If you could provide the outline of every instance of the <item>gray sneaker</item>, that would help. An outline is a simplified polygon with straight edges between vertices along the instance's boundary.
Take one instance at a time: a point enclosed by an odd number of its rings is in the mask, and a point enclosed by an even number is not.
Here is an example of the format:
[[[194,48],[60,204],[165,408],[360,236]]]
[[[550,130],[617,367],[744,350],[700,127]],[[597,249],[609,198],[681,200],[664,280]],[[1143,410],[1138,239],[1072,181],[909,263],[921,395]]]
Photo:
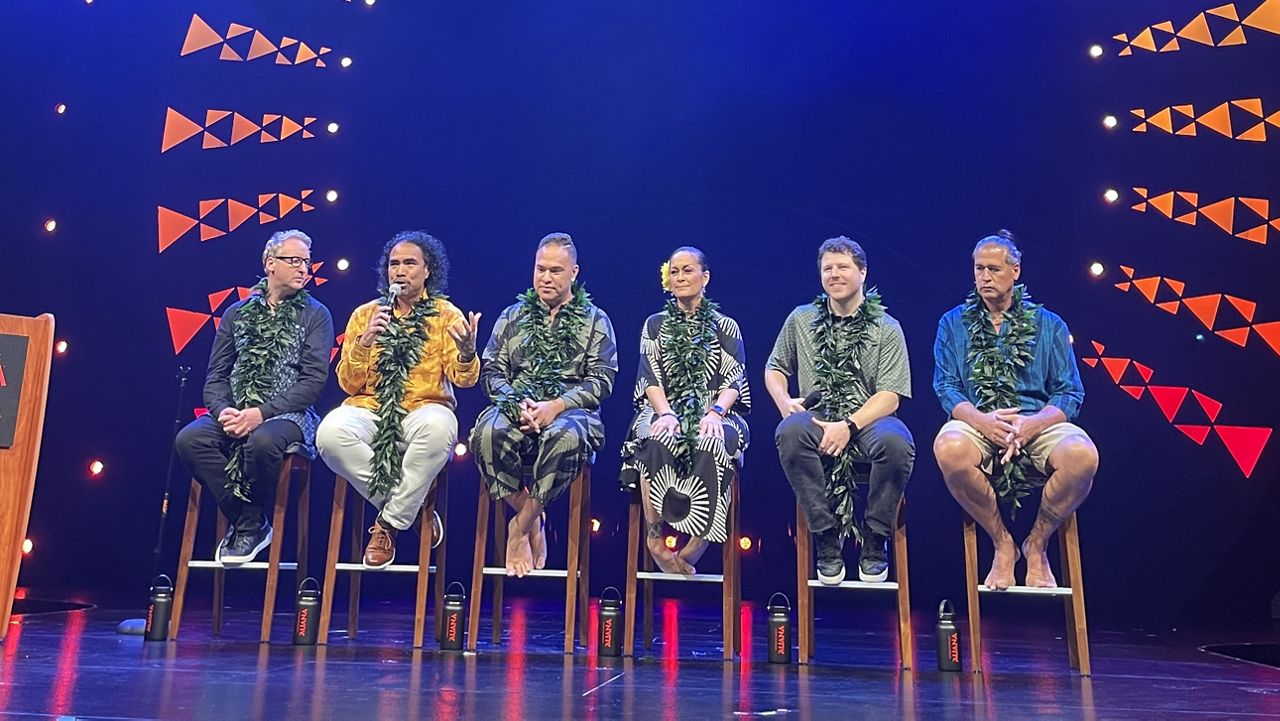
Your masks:
[[[846,572],[841,553],[844,539],[838,529],[831,529],[816,534],[817,546],[817,572],[818,578],[824,585],[837,586],[844,580]]]

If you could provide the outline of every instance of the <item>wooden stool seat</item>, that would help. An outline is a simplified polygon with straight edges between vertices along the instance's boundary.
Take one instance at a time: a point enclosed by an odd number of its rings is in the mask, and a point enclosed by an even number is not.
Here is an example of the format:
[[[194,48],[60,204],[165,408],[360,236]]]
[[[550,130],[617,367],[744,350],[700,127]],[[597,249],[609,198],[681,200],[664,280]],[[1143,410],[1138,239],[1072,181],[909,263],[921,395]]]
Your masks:
[[[213,635],[221,635],[225,580],[224,575],[227,570],[267,570],[259,641],[266,644],[270,638],[280,570],[293,570],[300,579],[306,576],[307,564],[310,481],[310,464],[314,458],[303,444],[292,444],[286,450],[277,482],[272,523],[273,542],[269,546],[268,561],[226,566],[214,560],[193,560],[202,491],[200,483],[192,478],[184,524],[174,594],[174,600],[169,639],[176,640],[179,633],[190,569],[212,569],[214,574],[213,601]],[[285,523],[291,476],[296,470],[299,476],[296,513],[297,533],[297,562],[281,563],[281,554],[284,543]],[[217,537],[220,543],[227,533],[228,521],[219,510],[217,514]]]
[[[741,603],[740,555],[738,551],[740,520],[739,470],[735,467],[732,473],[730,496],[731,509],[728,515],[728,533],[726,541],[722,546],[722,573],[688,575],[667,573],[655,571],[653,557],[647,552],[642,501],[637,493],[633,495],[629,510],[626,588],[625,592],[623,656],[634,656],[637,582],[644,583],[643,633],[645,649],[651,649],[653,637],[653,585],[655,581],[686,583],[709,583],[722,585],[722,633],[723,659],[730,662],[741,649],[741,631],[738,614]],[[645,570],[639,570],[639,557],[643,553]]]
[[[430,564],[434,536],[433,517],[439,507],[442,523],[447,519],[448,469],[447,464],[436,477],[419,513],[420,523],[417,564],[392,564],[380,569],[370,569],[363,566],[365,505],[363,497],[357,497],[358,509],[352,514],[349,529],[351,562],[339,562],[341,539],[347,499],[354,490],[349,482],[341,476],[335,476],[334,499],[330,523],[317,643],[328,644],[333,599],[336,588],[336,576],[339,571],[350,573],[347,634],[350,639],[357,638],[361,578],[363,573],[414,573],[417,578],[415,605],[413,648],[423,648],[425,632],[427,586],[432,573],[436,576],[434,599],[434,637],[439,641],[443,619],[442,610],[448,533],[443,533],[436,554],[436,564]],[[397,540],[404,536],[402,531]]]

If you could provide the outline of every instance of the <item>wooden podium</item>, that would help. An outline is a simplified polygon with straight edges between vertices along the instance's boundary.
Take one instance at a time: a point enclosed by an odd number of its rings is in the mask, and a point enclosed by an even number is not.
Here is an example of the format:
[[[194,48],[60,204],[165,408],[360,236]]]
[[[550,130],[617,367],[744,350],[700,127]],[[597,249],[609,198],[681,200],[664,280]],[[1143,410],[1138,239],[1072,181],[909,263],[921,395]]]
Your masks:
[[[0,640],[7,634],[22,556],[22,547],[26,534],[42,437],[53,345],[54,317],[48,313],[35,318],[0,314],[0,605]]]

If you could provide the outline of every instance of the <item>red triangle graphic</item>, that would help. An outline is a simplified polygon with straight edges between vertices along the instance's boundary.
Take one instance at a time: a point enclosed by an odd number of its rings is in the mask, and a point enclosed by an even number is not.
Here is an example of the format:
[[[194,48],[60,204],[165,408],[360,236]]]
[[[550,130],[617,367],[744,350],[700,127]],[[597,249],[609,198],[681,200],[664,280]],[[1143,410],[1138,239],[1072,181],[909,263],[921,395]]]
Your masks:
[[[1145,391],[1145,386],[1120,385],[1121,388],[1135,399],[1140,399]]]
[[[1190,389],[1186,387],[1163,386],[1149,385],[1149,389],[1153,398],[1168,421],[1172,422]]]
[[[1180,301],[1175,300],[1173,301],[1169,301],[1157,303],[1156,306],[1172,314],[1176,314],[1179,307]]]
[[[1181,297],[1185,289],[1185,283],[1180,281],[1170,279],[1166,277],[1164,280],[1167,285],[1180,297]]]
[[[1199,445],[1203,445],[1211,430],[1211,426],[1203,425],[1174,424],[1174,427],[1189,437]]]
[[[244,300],[248,298],[252,293],[254,289],[247,287],[243,287],[237,286],[235,289],[238,295],[238,300]]]
[[[1153,375],[1153,369],[1135,361],[1134,363],[1134,367],[1143,379],[1144,383],[1148,383]]]
[[[204,200],[199,201],[199,216],[202,220],[211,212],[221,205],[225,200],[223,197],[218,199]]]
[[[210,225],[202,223],[200,225],[200,237],[201,241],[206,241],[226,234],[224,231]]]
[[[1246,326],[1239,328],[1216,331],[1216,334],[1241,347],[1245,347],[1249,336],[1250,328]]]
[[[1100,355],[1104,352],[1105,346],[1094,339],[1092,342],[1091,340],[1092,345],[1096,352]]]
[[[1098,362],[1098,358],[1083,358],[1082,361],[1086,364],[1091,367],[1096,367]]]
[[[1250,477],[1265,446],[1272,432],[1272,428],[1236,426],[1223,426],[1219,425],[1214,428],[1227,447],[1233,458],[1244,474],[1246,478]]]
[[[1216,422],[1219,413],[1223,406],[1222,403],[1202,393],[1192,390],[1193,396],[1198,402],[1208,417],[1211,422]]]
[[[1246,231],[1236,234],[1237,237],[1260,244],[1267,244],[1267,230],[1268,226],[1264,223]]]
[[[1133,279],[1135,270],[1132,267],[1121,265],[1120,267],[1121,271],[1128,277]]]
[[[1111,358],[1103,357],[1101,361],[1114,382],[1118,384],[1124,372],[1130,363],[1130,359],[1126,358]]]
[[[231,141],[232,144],[237,143],[259,130],[259,126],[238,113],[233,116],[233,123]]]
[[[222,41],[222,37],[197,15],[193,15],[184,40],[184,44],[180,52],[180,56],[185,56],[211,46]]]
[[[1123,292],[1127,292],[1130,290],[1132,283],[1128,281],[1125,282],[1117,283],[1116,282],[1115,287]]]
[[[318,278],[318,277],[314,279],[315,281],[316,286],[318,286],[322,285],[327,282],[328,282],[328,279],[324,278]]]
[[[228,288],[228,289],[210,294],[208,298],[211,312],[215,311],[230,295],[233,292],[234,288]]]
[[[331,353],[329,361],[331,364],[337,355],[339,351],[339,347],[335,347],[331,349]]]
[[[279,216],[282,217],[298,207],[301,201],[281,193],[279,196]]]
[[[258,214],[258,219],[260,224],[265,224],[277,220],[277,218],[266,213],[260,212]]]
[[[257,208],[233,199],[228,199],[228,215],[229,231],[233,231],[250,218],[257,212]]]
[[[173,308],[166,309],[175,355],[181,352],[195,335],[212,317],[208,314]]]
[[[1276,354],[1280,355],[1280,321],[1273,321],[1266,323],[1258,324],[1253,326],[1253,330],[1257,332]]]
[[[1157,277],[1152,277],[1134,280],[1133,284],[1139,291],[1149,302],[1153,302],[1157,292],[1161,278]]]
[[[158,234],[159,252],[163,252],[183,235],[190,230],[197,224],[197,220],[171,210],[162,206],[157,206]]]
[[[199,133],[203,129],[201,126],[170,107],[166,109],[166,114],[162,136],[162,142],[161,153],[165,152]]]
[[[1209,295],[1186,298],[1182,301],[1188,308],[1208,329],[1212,329],[1219,307],[1222,298],[1222,294]]]

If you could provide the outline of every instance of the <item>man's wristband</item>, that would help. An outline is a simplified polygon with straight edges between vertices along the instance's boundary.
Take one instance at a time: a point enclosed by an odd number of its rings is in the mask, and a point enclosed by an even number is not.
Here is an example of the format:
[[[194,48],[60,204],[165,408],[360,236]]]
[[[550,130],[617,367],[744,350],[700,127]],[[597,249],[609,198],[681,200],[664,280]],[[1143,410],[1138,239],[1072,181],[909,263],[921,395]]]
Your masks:
[[[719,416],[723,418],[726,414],[726,409],[718,404],[713,404],[709,410]]]
[[[846,418],[844,422],[847,426],[850,432],[851,439],[856,438],[861,430],[856,423],[851,419]]]
[[[678,415],[673,412],[669,411],[667,412],[661,413],[657,416],[660,418],[669,416],[678,419]]]

